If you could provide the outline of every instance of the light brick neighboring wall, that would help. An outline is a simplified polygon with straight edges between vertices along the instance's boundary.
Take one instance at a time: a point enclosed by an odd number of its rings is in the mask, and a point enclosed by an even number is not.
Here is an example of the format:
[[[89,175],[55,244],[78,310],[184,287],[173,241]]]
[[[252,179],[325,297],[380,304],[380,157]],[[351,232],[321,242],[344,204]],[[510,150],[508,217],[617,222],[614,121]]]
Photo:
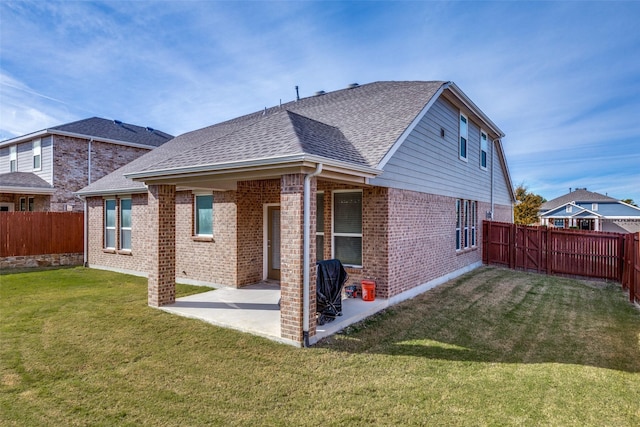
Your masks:
[[[175,186],[167,185],[149,185],[148,190],[149,222],[148,226],[149,238],[149,268],[148,291],[148,302],[150,306],[160,307],[175,302],[176,243],[176,197]]]
[[[73,211],[81,212],[84,204],[72,194],[89,184],[88,167],[88,150],[89,140],[85,139],[55,135],[54,139],[53,174],[53,185],[56,190],[51,197],[50,211],[66,211],[69,204]],[[93,141],[91,153],[91,183],[126,164],[149,151],[148,149],[113,144]]]
[[[257,180],[255,181],[240,181],[237,185],[237,204],[238,208],[237,223],[238,238],[237,243],[237,283],[238,287],[260,282],[263,278],[264,252],[263,248],[264,230],[264,205],[281,203],[280,196],[280,180]],[[227,226],[233,226],[233,222]]]
[[[26,208],[28,211],[28,198],[31,197],[34,199],[33,211],[40,212],[46,212],[50,211],[50,200],[51,196],[47,195],[19,194],[9,193],[0,193],[0,203],[13,203],[15,212],[20,210],[20,198],[25,198]]]

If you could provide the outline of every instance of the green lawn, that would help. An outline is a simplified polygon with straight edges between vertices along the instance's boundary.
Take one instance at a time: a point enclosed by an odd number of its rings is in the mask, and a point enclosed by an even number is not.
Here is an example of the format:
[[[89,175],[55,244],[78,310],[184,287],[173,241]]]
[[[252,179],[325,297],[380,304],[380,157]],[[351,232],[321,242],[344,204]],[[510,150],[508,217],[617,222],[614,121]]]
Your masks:
[[[146,307],[146,279],[102,271],[77,268],[0,275],[0,426],[142,425],[169,426],[238,425],[412,425],[640,426],[640,311],[630,305],[617,285],[557,278],[485,267],[397,306],[308,349],[299,349]],[[178,286],[178,295],[201,291],[191,286]]]

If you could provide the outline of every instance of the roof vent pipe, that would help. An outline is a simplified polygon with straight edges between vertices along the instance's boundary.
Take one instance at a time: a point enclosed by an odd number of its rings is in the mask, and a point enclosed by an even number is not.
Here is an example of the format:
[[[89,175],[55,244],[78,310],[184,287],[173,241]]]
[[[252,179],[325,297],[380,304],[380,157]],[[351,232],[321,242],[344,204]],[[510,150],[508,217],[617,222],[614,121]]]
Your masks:
[[[296,101],[299,101],[300,100],[299,91],[299,86],[297,85],[295,86],[296,94]]]

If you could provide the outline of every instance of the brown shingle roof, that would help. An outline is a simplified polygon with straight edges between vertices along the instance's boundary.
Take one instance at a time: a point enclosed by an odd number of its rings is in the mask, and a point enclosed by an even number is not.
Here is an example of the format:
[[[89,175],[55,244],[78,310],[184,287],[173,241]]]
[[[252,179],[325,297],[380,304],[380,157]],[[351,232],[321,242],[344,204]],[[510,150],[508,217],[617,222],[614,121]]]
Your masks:
[[[617,199],[598,193],[589,191],[585,188],[578,188],[578,189],[559,197],[546,202],[541,205],[540,210],[545,211],[551,210],[570,202],[574,202],[579,203],[579,202],[596,203],[617,201]]]

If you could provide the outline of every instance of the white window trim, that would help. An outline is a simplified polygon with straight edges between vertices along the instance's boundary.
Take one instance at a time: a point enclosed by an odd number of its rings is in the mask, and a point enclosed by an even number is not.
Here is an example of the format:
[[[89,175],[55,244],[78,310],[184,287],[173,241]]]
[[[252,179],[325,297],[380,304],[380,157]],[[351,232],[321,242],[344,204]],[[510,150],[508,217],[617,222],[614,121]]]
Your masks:
[[[455,239],[456,251],[461,251],[463,246],[462,227],[462,199],[456,199],[456,206],[455,210],[456,214]]]
[[[598,203],[592,203],[592,205],[591,209],[593,212],[597,212],[598,210]]]
[[[15,208],[14,203],[6,202],[0,202],[0,207],[7,207],[9,212],[13,212]]]
[[[192,191],[193,197],[193,217],[192,215],[193,221],[193,236],[200,237],[213,237],[214,225],[214,197],[213,192],[209,191]],[[212,231],[210,234],[206,234],[198,233],[197,226],[197,213],[198,215],[197,206],[197,196],[212,196]]]
[[[110,249],[115,250],[118,244],[117,239],[117,231],[116,233],[118,222],[118,213],[117,211],[118,203],[116,198],[104,198],[103,203],[103,210],[104,214],[103,223],[104,231],[103,235],[104,243],[103,245],[104,249]],[[114,201],[115,203],[114,207],[116,211],[115,212],[115,218],[116,222],[113,227],[107,226],[107,201]],[[107,246],[107,230],[114,230],[114,246]]]
[[[572,205],[567,205],[565,208],[565,212],[568,213],[572,213]]]
[[[480,169],[487,171],[488,159],[488,134],[484,131],[481,128],[480,133],[480,159],[479,157]],[[483,152],[485,155],[485,165],[482,164],[482,156]],[[483,149],[483,135],[484,137],[484,141],[486,142],[485,149]]]
[[[468,162],[469,142],[468,134],[469,128],[469,121],[468,117],[461,112],[459,115],[458,125],[459,129],[458,148],[459,159]],[[466,134],[464,135],[465,143],[465,156],[462,155],[462,139],[463,137],[461,125],[462,118],[464,118],[466,122]]]
[[[36,171],[41,171],[42,169],[42,158],[41,139],[37,139],[32,141],[32,160],[33,170]],[[35,160],[37,156],[39,159],[39,167],[35,167]]]
[[[9,170],[10,172],[14,172],[18,171],[17,154],[17,145],[14,145],[9,147]]]
[[[332,190],[331,211],[331,257],[335,259],[335,237],[361,237],[361,244],[362,246],[363,234],[361,233],[336,233],[334,225],[335,225],[335,220],[334,216],[335,210],[335,194],[342,193],[354,193],[358,192],[362,194],[363,193],[362,189],[343,189],[339,190]],[[364,265],[347,264],[343,265],[347,267],[358,268],[362,268]],[[364,203],[363,197],[361,195],[363,201]],[[325,226],[326,229],[326,223]]]
[[[117,224],[119,239],[117,244],[120,250],[127,251],[131,251],[132,248],[122,248],[122,231],[129,231],[132,238],[132,227],[122,227],[122,214],[123,210],[122,207],[122,203],[125,199],[131,201],[130,215],[133,216],[133,206],[131,197],[123,197],[118,199],[118,203],[119,207],[118,213]],[[131,222],[133,223],[133,218],[131,218]],[[131,239],[131,243],[133,246],[133,242]]]

